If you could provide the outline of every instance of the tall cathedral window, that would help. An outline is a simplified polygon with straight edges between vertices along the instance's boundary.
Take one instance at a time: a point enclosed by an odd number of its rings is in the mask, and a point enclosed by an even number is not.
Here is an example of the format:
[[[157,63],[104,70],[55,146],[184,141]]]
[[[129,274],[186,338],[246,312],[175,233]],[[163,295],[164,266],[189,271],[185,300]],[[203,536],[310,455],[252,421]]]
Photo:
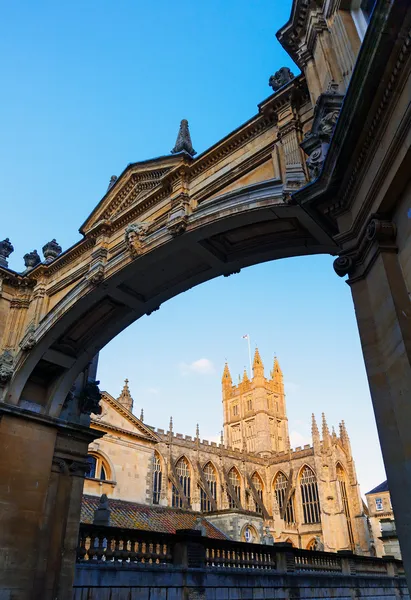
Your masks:
[[[241,499],[241,482],[240,477],[236,469],[233,467],[230,471],[228,475],[229,481],[233,489],[237,499],[239,502]],[[236,504],[235,500],[231,496],[229,492],[228,494],[229,508],[236,508]]]
[[[309,524],[320,522],[320,506],[317,481],[314,473],[310,467],[306,466],[302,470],[300,483],[302,499],[304,522]]]
[[[214,468],[211,463],[207,463],[204,468],[203,471],[206,481],[207,481],[209,490],[211,494],[215,501],[217,501],[217,490],[216,473]],[[210,499],[202,488],[200,488],[201,504],[201,511],[206,512],[210,512],[213,508]]]
[[[161,494],[162,482],[162,477],[161,462],[160,457],[156,451],[154,457],[154,461],[153,484],[153,504],[159,504]]]
[[[350,545],[352,550],[354,550],[354,539],[351,519],[348,499],[346,485],[346,478],[345,473],[341,465],[337,463],[337,479],[339,483],[340,492],[342,501],[343,511],[345,515],[346,519],[349,539]]]
[[[252,478],[252,482],[255,489],[259,498],[260,498],[261,502],[263,502],[263,485],[260,476],[256,473],[255,472]],[[255,508],[255,512],[259,513],[260,514],[262,513],[262,509],[260,505],[256,502],[254,502]]]
[[[274,483],[274,489],[276,497],[277,502],[280,512],[283,510],[288,480],[284,473],[280,472],[277,476]],[[294,492],[289,499],[287,505],[284,516],[284,521],[290,524],[295,522],[294,507]]]
[[[191,486],[190,468],[187,459],[183,457],[179,459],[176,465],[176,470],[179,481],[180,484],[189,505],[190,504],[191,498],[190,490]],[[172,490],[172,507],[182,508],[183,504],[183,501],[178,490],[173,483]]]

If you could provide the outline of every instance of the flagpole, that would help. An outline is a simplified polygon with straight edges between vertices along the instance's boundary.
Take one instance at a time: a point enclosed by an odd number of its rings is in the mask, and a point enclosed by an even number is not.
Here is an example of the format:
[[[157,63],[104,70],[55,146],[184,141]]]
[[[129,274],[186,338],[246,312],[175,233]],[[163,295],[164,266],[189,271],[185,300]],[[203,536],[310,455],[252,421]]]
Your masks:
[[[250,337],[251,336],[247,335],[248,345],[249,360],[250,370],[250,381],[252,378],[252,369],[251,354]]]

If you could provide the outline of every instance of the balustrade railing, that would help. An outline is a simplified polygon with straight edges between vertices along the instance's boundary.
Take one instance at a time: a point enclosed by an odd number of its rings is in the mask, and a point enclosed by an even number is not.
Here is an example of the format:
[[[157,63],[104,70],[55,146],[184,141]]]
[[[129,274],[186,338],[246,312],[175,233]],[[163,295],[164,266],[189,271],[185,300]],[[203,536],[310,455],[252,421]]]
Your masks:
[[[173,562],[173,536],[169,534],[154,533],[131,529],[124,529],[91,525],[81,525],[77,553],[77,562],[90,561],[97,563],[115,562],[122,563],[147,563],[153,565],[163,565]]]
[[[243,543],[226,540],[214,540],[209,538],[205,538],[205,566],[210,567],[248,569],[261,569],[265,570],[272,569],[276,569],[276,553],[273,546],[266,546],[258,544]]]
[[[348,553],[341,554],[297,549],[288,544],[275,544],[271,546],[215,539],[201,536],[201,531],[181,530],[175,534],[170,534],[104,526],[81,524],[80,529],[77,562],[92,565],[97,567],[111,563],[122,565],[135,564],[158,566],[177,566],[185,568],[217,569],[228,570],[239,569],[244,570],[275,571],[279,573],[308,573],[390,577],[404,574],[402,562],[391,558],[382,559],[355,555]]]

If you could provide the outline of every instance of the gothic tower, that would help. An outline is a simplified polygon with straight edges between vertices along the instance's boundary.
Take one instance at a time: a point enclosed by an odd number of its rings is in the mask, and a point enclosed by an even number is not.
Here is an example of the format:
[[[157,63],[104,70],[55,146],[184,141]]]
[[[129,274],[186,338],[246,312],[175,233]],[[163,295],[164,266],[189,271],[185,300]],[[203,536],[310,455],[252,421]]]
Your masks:
[[[270,379],[265,378],[264,367],[258,349],[255,350],[252,369],[253,373],[251,381],[244,369],[243,379],[237,385],[233,385],[228,365],[225,365],[222,381],[223,413],[224,417],[224,435],[226,445],[235,449],[259,454],[263,456],[269,453],[274,453],[288,450],[288,424],[286,412],[283,375],[276,357]]]

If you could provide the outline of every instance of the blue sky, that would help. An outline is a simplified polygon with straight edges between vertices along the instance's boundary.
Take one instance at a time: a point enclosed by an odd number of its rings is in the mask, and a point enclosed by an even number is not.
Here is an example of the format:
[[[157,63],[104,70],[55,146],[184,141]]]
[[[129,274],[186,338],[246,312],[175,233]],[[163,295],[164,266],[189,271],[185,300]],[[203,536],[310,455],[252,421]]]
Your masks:
[[[188,118],[194,147],[200,153],[256,113],[256,105],[269,95],[268,77],[282,65],[298,71],[276,40],[275,31],[288,20],[291,1],[210,0],[206,3],[127,0],[74,0],[70,3],[28,0],[3,5],[0,41],[0,68],[3,90],[0,117],[0,174],[2,185],[2,214],[0,239],[9,236],[16,249],[8,264],[16,270],[23,270],[23,255],[55,237],[65,250],[79,239],[78,228],[105,192],[111,175],[120,173],[128,163],[168,153],[174,144],[181,118]],[[294,444],[309,443],[311,413],[326,412],[330,426],[345,418],[351,438],[363,493],[385,479],[349,287],[333,273],[331,257],[309,257],[269,263],[244,270],[239,275],[215,280],[177,297],[126,330],[101,352],[99,374],[103,387],[117,397],[125,377],[129,378],[137,415],[144,406],[146,422],[165,429],[172,413],[177,432],[193,434],[198,421],[202,438],[215,439],[221,428],[221,373],[226,357],[234,378],[248,364],[247,345],[240,337],[249,332],[253,348],[257,343],[268,373],[276,351],[284,372],[290,428]]]

